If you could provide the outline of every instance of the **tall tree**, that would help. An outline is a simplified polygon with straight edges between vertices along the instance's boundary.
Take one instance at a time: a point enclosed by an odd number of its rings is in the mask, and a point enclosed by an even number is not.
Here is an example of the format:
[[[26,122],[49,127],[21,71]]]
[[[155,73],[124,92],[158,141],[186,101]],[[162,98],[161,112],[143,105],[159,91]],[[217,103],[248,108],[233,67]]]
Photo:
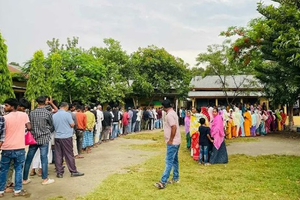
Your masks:
[[[89,49],[90,54],[94,56],[98,61],[102,63],[105,70],[105,74],[98,79],[98,83],[94,85],[93,93],[97,98],[98,101],[103,102],[111,102],[122,101],[126,95],[131,91],[130,86],[130,81],[132,74],[132,69],[127,68],[127,64],[129,57],[126,52],[122,48],[120,42],[115,40],[111,38],[107,38],[103,40],[105,47],[93,47]]]
[[[140,48],[132,54],[129,65],[131,70],[135,72],[135,77],[133,77],[133,87],[134,93],[143,96],[153,97],[154,95],[163,96],[167,93],[176,93],[178,98],[182,98],[186,97],[189,90],[189,85],[191,78],[190,74],[187,68],[188,65],[181,59],[175,57],[169,53],[163,48],[159,48],[153,45],[146,48]]]
[[[241,36],[236,41],[234,46],[235,56],[239,59],[244,52],[254,52],[258,55],[256,58],[262,57],[261,58],[263,62],[261,64],[257,64],[256,69],[258,73],[257,77],[265,83],[266,87],[266,92],[273,100],[279,104],[287,104],[289,107],[289,127],[292,128],[293,114],[293,107],[294,103],[297,99],[300,92],[299,83],[300,85],[300,72],[299,68],[300,64],[299,41],[300,36],[299,29],[300,10],[299,1],[293,0],[273,0],[278,3],[278,5],[266,5],[262,3],[258,3],[258,12],[263,16],[260,18],[252,20],[247,28],[238,28],[232,27],[227,30],[228,35],[237,35]]]
[[[11,97],[15,97],[12,86],[12,80],[7,64],[7,46],[4,39],[0,32],[0,84],[0,103],[1,103],[6,100],[6,99]]]
[[[246,76],[241,80],[236,80],[236,75],[249,75],[253,73],[253,68],[248,67],[246,68],[238,62],[231,59],[230,48],[231,50],[231,41],[226,39],[222,45],[212,45],[208,46],[207,51],[209,52],[199,54],[196,59],[198,65],[203,64],[207,65],[206,69],[203,74],[204,76],[209,75],[214,75],[218,76],[218,84],[220,84],[224,93],[228,105],[232,105],[235,100],[241,93],[246,93],[250,91],[240,90],[246,86],[250,87],[254,87],[257,83]],[[236,89],[232,91],[232,88],[228,88],[228,79],[232,79]],[[233,93],[231,102],[229,100],[229,92]]]
[[[30,62],[28,78],[26,89],[25,96],[28,100],[34,101],[38,96],[45,95],[45,91],[47,91],[47,86],[45,78],[45,74],[46,70],[44,64],[45,59],[42,50],[39,50],[34,53],[33,57]],[[32,105],[33,106],[34,106],[33,102]]]
[[[47,95],[48,95],[57,100],[60,101],[62,100],[62,92],[64,92],[60,89],[61,83],[65,80],[63,80],[61,75],[62,61],[61,57],[59,53],[55,52],[55,53],[49,55],[48,60],[47,58],[48,67],[46,73],[46,79],[48,90]]]

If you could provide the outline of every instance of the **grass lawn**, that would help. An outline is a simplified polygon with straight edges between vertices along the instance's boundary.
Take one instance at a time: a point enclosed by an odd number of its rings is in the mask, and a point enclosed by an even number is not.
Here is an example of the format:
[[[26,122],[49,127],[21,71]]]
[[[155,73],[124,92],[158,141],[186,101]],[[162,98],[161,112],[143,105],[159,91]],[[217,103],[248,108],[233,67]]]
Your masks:
[[[184,199],[188,200],[193,199],[197,200],[208,199],[270,199],[299,199],[300,195],[300,157],[292,156],[279,156],[275,155],[261,156],[254,157],[245,155],[233,155],[229,156],[229,163],[219,165],[203,166],[192,160],[190,153],[185,147],[185,142],[184,140],[179,153],[180,173],[180,183],[171,185],[167,185],[166,189],[160,190],[152,186],[155,182],[159,181],[164,170],[165,146],[163,139],[162,132],[157,133],[144,133],[125,136],[128,138],[135,139],[148,139],[156,141],[155,143],[146,145],[136,145],[132,148],[139,148],[145,150],[159,151],[160,154],[139,165],[133,166],[128,169],[128,173],[111,175],[92,192],[86,196],[76,198],[89,200],[96,199],[103,199],[130,200],[135,199],[139,200],[148,199]],[[248,142],[256,141],[258,139],[242,139],[231,140],[230,142],[239,142],[243,141]]]

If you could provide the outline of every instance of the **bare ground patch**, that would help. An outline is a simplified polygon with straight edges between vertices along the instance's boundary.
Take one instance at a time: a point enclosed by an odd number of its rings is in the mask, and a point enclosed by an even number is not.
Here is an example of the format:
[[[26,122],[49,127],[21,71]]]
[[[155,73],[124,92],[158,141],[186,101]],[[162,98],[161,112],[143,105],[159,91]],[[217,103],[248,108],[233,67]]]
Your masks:
[[[54,165],[49,165],[49,177],[55,179],[55,183],[45,186],[41,184],[41,177],[35,176],[29,178],[33,181],[31,183],[22,187],[31,193],[30,199],[37,199],[42,200],[55,197],[54,199],[74,199],[78,196],[83,196],[90,192],[106,178],[110,175],[116,173],[123,173],[127,172],[128,167],[141,163],[153,156],[158,154],[157,152],[149,151],[144,151],[137,149],[130,148],[130,145],[147,144],[154,142],[150,140],[143,140],[125,139],[121,137],[113,141],[104,143],[93,149],[91,154],[83,154],[85,158],[81,159],[76,159],[76,164],[78,171],[86,173],[84,177],[71,177],[67,167],[65,169],[64,177],[61,179],[56,178],[55,167]],[[12,199],[12,194],[6,193],[4,199]]]
[[[229,154],[243,154],[256,156],[259,155],[269,155],[273,154],[280,155],[293,155],[300,156],[300,135],[299,133],[289,132],[281,132],[277,133],[272,133],[265,136],[255,137],[259,140],[252,142],[236,142],[230,143],[230,144],[227,148]]]

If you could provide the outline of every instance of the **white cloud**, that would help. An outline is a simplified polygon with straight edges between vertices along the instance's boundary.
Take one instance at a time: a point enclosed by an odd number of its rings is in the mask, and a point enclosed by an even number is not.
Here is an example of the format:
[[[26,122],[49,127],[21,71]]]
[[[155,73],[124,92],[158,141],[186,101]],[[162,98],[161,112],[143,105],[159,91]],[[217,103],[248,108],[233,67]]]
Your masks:
[[[154,0],[150,1],[142,0],[116,0],[112,1],[108,0],[91,0],[87,1],[77,0],[42,0],[44,1],[34,0],[27,1],[19,0],[12,0],[8,1],[0,0],[0,30],[7,41],[9,49],[8,55],[9,61],[14,61],[22,63],[29,59],[37,49],[42,49],[47,51],[46,41],[54,37],[59,38],[62,43],[65,42],[67,37],[78,36],[80,44],[86,48],[103,45],[103,38],[111,37],[120,41],[125,50],[129,52],[135,51],[139,47],[143,47],[153,44],[160,47],[164,47],[170,52],[177,56],[182,58],[193,66],[198,53],[205,51],[208,45],[222,42],[223,38],[218,37],[220,32],[227,29],[228,26],[245,26],[251,18],[258,16],[256,9],[256,1],[250,0],[190,0],[186,1],[182,0]]]

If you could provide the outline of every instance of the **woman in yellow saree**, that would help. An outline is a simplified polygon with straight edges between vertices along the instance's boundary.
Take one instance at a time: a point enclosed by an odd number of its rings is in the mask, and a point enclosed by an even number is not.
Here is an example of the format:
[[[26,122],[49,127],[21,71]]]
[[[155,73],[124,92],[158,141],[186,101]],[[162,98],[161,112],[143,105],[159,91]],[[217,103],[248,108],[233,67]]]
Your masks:
[[[249,110],[247,110],[244,114],[244,120],[245,118],[244,125],[244,129],[246,138],[247,137],[251,136],[250,129],[252,125],[252,120],[251,115]]]

